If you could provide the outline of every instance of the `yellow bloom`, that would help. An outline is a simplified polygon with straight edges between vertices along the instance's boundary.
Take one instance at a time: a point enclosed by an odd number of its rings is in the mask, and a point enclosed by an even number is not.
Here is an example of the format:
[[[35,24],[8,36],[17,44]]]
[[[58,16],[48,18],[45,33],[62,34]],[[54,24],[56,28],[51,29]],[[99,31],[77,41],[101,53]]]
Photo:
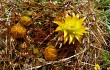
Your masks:
[[[57,49],[53,46],[48,46],[45,48],[44,55],[45,59],[49,61],[53,61],[57,59]]]
[[[86,27],[83,26],[83,22],[85,19],[85,17],[84,17],[80,19],[79,20],[79,15],[77,14],[76,16],[73,12],[72,15],[73,16],[70,16],[67,14],[64,19],[60,20],[55,20],[54,22],[59,25],[56,29],[55,31],[60,31],[64,33],[64,43],[66,43],[69,39],[69,44],[73,42],[74,45],[75,37],[80,43],[82,38],[82,37],[85,32],[86,34]]]
[[[100,70],[100,67],[97,63],[94,68],[94,70]]]
[[[31,24],[31,18],[27,16],[22,16],[20,19],[20,21],[23,25],[28,26]]]
[[[12,27],[11,30],[11,34],[16,38],[20,38],[24,36],[25,34],[26,36],[26,28],[25,28],[19,23],[18,23]]]

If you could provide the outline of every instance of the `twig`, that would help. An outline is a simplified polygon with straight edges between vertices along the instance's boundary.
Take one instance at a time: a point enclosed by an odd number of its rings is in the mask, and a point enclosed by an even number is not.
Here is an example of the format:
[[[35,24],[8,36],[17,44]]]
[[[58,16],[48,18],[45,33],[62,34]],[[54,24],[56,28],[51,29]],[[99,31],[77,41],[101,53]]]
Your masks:
[[[85,65],[86,63],[86,65],[95,66],[95,65],[85,62],[80,62]]]
[[[93,47],[101,51],[105,51],[109,53],[110,53],[110,52],[101,48],[94,46]]]
[[[105,43],[106,46],[108,46],[106,40],[105,40],[103,35],[102,34],[104,33],[102,29],[101,29],[97,23],[96,22],[97,28],[97,29],[99,33],[102,38],[104,43]]]
[[[41,43],[38,47],[40,47],[43,43],[43,42],[49,38],[54,32],[54,31],[50,33]]]

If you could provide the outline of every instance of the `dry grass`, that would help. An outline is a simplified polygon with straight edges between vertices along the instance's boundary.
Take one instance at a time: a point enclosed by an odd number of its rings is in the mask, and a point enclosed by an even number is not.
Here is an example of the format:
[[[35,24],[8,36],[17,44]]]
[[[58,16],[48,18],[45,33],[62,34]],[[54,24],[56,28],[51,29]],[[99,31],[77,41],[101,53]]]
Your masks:
[[[109,7],[103,7],[105,6],[105,2],[101,2],[100,0],[75,0],[67,1],[69,0],[61,1],[59,0],[55,1],[37,0],[39,1],[30,0],[26,0],[26,2],[22,0],[10,0],[12,1],[4,0],[0,0],[0,66],[1,70],[9,70],[7,69],[14,70],[35,70],[39,69],[50,70],[77,70],[94,70],[94,68],[95,64],[99,64],[102,70],[103,69],[109,68],[110,64],[110,51],[109,53],[110,47],[110,40],[109,42],[110,37],[109,32],[109,28],[107,30],[107,25],[110,26],[104,22],[109,22],[108,17],[106,17],[109,14],[105,14],[106,19],[101,16]],[[59,33],[53,31],[56,29],[57,25],[53,23],[54,18],[58,16],[64,16],[65,12],[71,13],[72,12],[77,13],[82,17],[86,17],[85,23],[83,24],[88,27],[87,29],[88,33],[84,35],[84,38],[81,44],[78,43],[73,45],[74,44],[63,44],[63,38],[61,35],[59,38]],[[31,22],[32,24],[28,26],[24,26],[27,30],[27,31],[26,35],[22,38],[15,38],[10,32],[10,31],[12,27],[13,26],[19,22],[21,16],[23,16],[24,15],[28,15],[32,20]],[[44,48],[50,44],[56,47],[58,52],[58,60],[56,61],[46,61],[43,56],[43,54]],[[34,54],[34,48],[38,48],[38,52]]]

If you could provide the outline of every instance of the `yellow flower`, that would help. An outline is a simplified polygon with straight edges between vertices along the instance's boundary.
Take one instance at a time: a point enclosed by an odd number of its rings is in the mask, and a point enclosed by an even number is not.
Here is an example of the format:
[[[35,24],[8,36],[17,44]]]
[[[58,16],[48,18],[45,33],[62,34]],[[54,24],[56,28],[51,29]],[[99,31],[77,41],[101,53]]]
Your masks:
[[[60,20],[55,20],[54,22],[59,25],[56,29],[55,31],[60,31],[64,33],[64,43],[66,43],[69,39],[69,44],[73,42],[73,45],[76,38],[81,44],[81,40],[84,33],[86,33],[86,27],[83,26],[83,22],[85,19],[85,17],[84,17],[80,19],[79,20],[79,15],[77,14],[76,16],[73,12],[72,15],[73,16],[69,16],[67,13],[64,19]]]
[[[53,61],[57,59],[57,49],[53,46],[48,46],[45,48],[44,55],[45,59],[49,61]]]
[[[25,28],[19,23],[15,24],[17,25],[12,26],[11,30],[11,34],[16,38],[20,38],[24,36],[25,34],[26,36],[26,28]]]
[[[28,26],[31,24],[31,18],[27,16],[22,16],[20,19],[20,21],[23,25]]]
[[[97,63],[94,68],[94,70],[100,70],[100,67]]]

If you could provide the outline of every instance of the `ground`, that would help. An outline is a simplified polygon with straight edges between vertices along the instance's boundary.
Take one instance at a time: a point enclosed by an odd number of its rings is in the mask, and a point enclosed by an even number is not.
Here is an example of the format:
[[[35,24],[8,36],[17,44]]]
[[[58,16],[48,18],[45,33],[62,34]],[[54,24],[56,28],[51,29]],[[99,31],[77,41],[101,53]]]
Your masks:
[[[4,0],[0,1],[0,69],[3,70],[13,70],[11,69],[20,70],[50,70],[101,70],[110,70],[110,19],[110,1],[108,0],[8,0]],[[77,21],[82,18],[85,17],[81,24],[77,25],[77,23],[73,25],[71,23],[76,22],[75,18],[73,22],[70,18],[75,17],[71,14],[74,13],[78,19]],[[77,31],[79,35],[75,37],[72,37],[76,35],[76,34],[71,35],[70,38],[67,39],[65,35],[68,35],[74,32],[74,28],[79,28],[80,32],[79,30]],[[65,18],[68,13],[69,19]],[[67,30],[67,32],[66,33],[62,30]],[[61,26],[58,24],[62,23],[62,25]],[[55,23],[56,20],[59,23]],[[83,27],[83,31],[80,28]],[[56,28],[59,26],[59,29]],[[80,37],[78,36],[81,35]],[[81,41],[78,40],[80,39]]]

